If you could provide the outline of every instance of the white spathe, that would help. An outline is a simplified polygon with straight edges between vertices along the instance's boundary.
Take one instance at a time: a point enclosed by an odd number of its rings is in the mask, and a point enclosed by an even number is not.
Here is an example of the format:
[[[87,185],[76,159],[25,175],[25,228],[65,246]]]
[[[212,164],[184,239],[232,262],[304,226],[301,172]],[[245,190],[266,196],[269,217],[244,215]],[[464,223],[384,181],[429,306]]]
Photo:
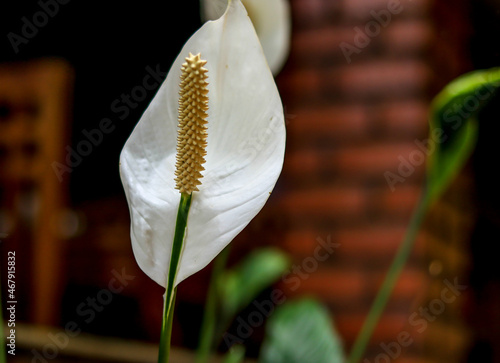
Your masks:
[[[225,13],[219,20],[206,22],[187,42],[172,66],[167,77],[125,144],[120,157],[120,173],[130,210],[132,247],[140,269],[164,288],[166,284],[180,194],[175,188],[174,178],[178,116],[178,97],[181,67],[189,53],[198,54],[207,61],[209,98],[207,151],[204,175],[198,192],[194,192],[188,219],[186,235],[175,281],[175,285],[205,267],[250,221],[262,208],[269,196],[282,169],[285,146],[285,131],[283,109],[278,91],[251,22],[240,0],[231,0]]]
[[[288,0],[242,0],[242,1],[248,12],[255,28],[268,62],[270,69],[275,76],[279,73],[287,59],[289,52],[291,37],[291,23],[290,6]],[[211,20],[218,19],[224,12],[227,6],[228,0],[201,0],[201,6],[202,18],[205,20]]]

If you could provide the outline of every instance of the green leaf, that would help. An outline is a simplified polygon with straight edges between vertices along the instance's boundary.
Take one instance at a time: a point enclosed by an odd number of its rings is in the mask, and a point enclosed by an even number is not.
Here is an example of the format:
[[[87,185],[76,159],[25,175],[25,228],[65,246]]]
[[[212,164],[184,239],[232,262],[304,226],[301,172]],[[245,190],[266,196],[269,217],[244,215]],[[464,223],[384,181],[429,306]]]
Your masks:
[[[263,248],[255,250],[236,266],[231,269],[224,269],[229,251],[228,247],[216,258],[212,277],[206,303],[197,356],[197,363],[207,362],[210,354],[217,345],[237,313],[251,303],[263,289],[275,282],[286,270],[290,263],[288,256],[276,248]]]
[[[230,348],[225,357],[224,362],[225,363],[239,363],[243,362],[245,355],[245,347],[241,345],[235,345]]]
[[[300,300],[286,303],[277,309],[268,322],[266,329],[267,333],[260,353],[259,363],[302,363],[306,362],[323,363],[337,363],[344,362],[344,355],[342,345],[338,335],[332,325],[332,319],[326,308],[314,299],[304,298]]]
[[[248,257],[231,270],[227,270],[220,276],[217,284],[220,295],[221,309],[226,318],[230,319],[254,300],[260,292],[277,280],[286,270],[290,264],[288,256],[278,249],[269,247],[253,251]]]
[[[446,86],[435,98],[431,106],[430,119],[430,136],[431,142],[428,150],[432,152],[428,161],[428,172],[427,183],[430,202],[436,200],[463,166],[473,151],[477,139],[478,127],[478,114],[485,104],[490,101],[500,86],[500,67],[487,70],[474,71],[461,76]]]

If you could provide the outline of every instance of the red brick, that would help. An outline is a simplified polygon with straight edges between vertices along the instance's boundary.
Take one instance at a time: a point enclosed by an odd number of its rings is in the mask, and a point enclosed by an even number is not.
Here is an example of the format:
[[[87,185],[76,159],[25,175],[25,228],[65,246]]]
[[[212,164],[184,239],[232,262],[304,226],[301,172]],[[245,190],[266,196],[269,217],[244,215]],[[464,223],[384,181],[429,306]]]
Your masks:
[[[426,296],[425,292],[429,282],[426,270],[418,270],[407,266],[401,273],[398,279],[391,295],[391,299],[402,299],[418,301],[424,301]],[[372,290],[372,292],[375,296],[386,277],[386,271],[380,271],[370,278]],[[390,268],[388,264],[387,268]]]
[[[280,92],[286,95],[286,99],[294,100],[301,100],[307,97],[316,97],[320,94],[321,88],[321,75],[317,70],[311,69],[305,69],[301,70],[295,70],[287,74],[286,77],[281,77],[278,85]],[[284,104],[286,105],[286,100]]]
[[[407,61],[374,61],[367,63],[349,65],[332,72],[330,76],[334,78],[332,81],[338,80],[338,87],[347,95],[357,96],[357,97],[370,95],[379,97],[382,96],[398,96],[402,93],[418,93],[424,91],[428,86],[430,82],[432,73],[428,65],[419,61],[409,60]]]
[[[363,228],[361,227],[349,229],[342,229],[333,233],[333,239],[341,245],[338,251],[339,258],[377,259],[392,259],[401,243],[407,230],[407,226],[395,226],[387,227],[375,225]],[[414,253],[422,256],[425,251],[426,236],[420,233],[415,242]]]
[[[323,57],[341,52],[340,43],[345,42],[352,44],[355,34],[353,29],[349,27],[342,27],[326,26],[319,29],[306,30],[298,32],[292,37],[291,50],[291,56],[298,59],[302,59],[306,62],[311,62],[311,59]]]
[[[386,214],[389,216],[393,215],[404,216],[410,216],[414,209],[421,194],[421,186],[399,184],[396,188],[394,192],[390,191],[389,187],[383,191],[380,191],[373,195],[371,200],[373,203],[372,208],[382,214]]]
[[[369,21],[373,19],[371,12],[373,11],[378,12],[381,10],[387,10],[389,4],[395,3],[398,10],[397,4],[401,4],[402,11],[398,14],[391,14],[392,19],[398,16],[403,16],[407,17],[412,16],[420,16],[428,12],[431,1],[429,0],[412,1],[396,0],[395,1],[389,0],[349,0],[341,2],[343,6],[342,8],[345,18],[360,21]]]
[[[318,237],[323,238],[315,232],[311,230],[290,230],[283,235],[280,240],[280,246],[284,248],[288,252],[295,256],[303,257],[304,256],[313,255],[314,249],[318,246],[317,239]]]
[[[377,127],[382,130],[385,134],[403,137],[409,137],[416,138],[423,134],[427,134],[428,130],[428,122],[429,108],[428,104],[416,99],[411,100],[397,101],[392,101],[381,104],[376,110],[377,118]]]
[[[325,6],[327,2],[323,0],[293,0],[290,2],[293,13],[299,13],[306,18],[310,19],[310,17],[314,17],[315,15],[320,14],[324,11]]]
[[[365,210],[367,201],[364,192],[358,188],[352,187],[330,187],[332,188],[314,189],[309,189],[289,192],[286,198],[281,201],[281,208],[289,214],[313,216],[327,216],[344,215],[342,216],[356,215]]]
[[[363,294],[364,286],[363,275],[358,271],[354,269],[324,268],[319,268],[318,270],[308,275],[306,279],[301,279],[300,285],[291,283],[282,282],[283,288],[292,288],[299,287],[294,291],[289,290],[288,294],[299,294],[314,295],[328,303],[342,303],[358,301]],[[293,265],[301,267],[301,261],[297,261]],[[298,281],[298,274],[293,275]]]
[[[299,60],[301,64],[312,64],[319,63],[328,57],[333,58],[343,56],[343,50],[340,44],[345,43],[355,46],[355,40],[359,31],[357,27],[341,25],[337,26],[327,25],[317,29],[297,31],[292,38],[290,56],[295,60]],[[417,54],[428,48],[432,45],[432,30],[431,26],[427,21],[417,20],[394,21],[377,36],[370,38],[370,43],[366,48],[370,47],[370,44],[380,43],[385,47],[387,55],[410,54]],[[361,58],[362,53],[366,51],[365,48],[358,48],[362,51],[358,54],[354,53],[351,59]],[[362,26],[361,31],[366,32]]]
[[[379,177],[384,183],[385,180],[383,175],[385,171],[389,171],[396,170],[399,165],[398,155],[407,155],[417,148],[413,143],[407,142],[408,143],[390,144],[377,144],[358,147],[344,148],[335,153],[334,165],[338,173],[343,176],[352,175],[360,175],[365,176],[369,175]]]
[[[379,185],[387,186],[388,190],[391,190],[384,173],[389,172],[399,175],[398,169],[402,162],[400,157],[408,161],[408,156],[416,150],[421,153],[414,142],[405,142],[407,143],[366,145],[355,147],[342,147],[337,150],[326,150],[316,151],[308,148],[292,150],[287,153],[285,160],[283,173],[297,182],[301,180],[314,180],[315,176],[319,179],[323,175],[329,175],[337,181],[341,180],[348,181],[363,181],[369,179],[377,181]],[[403,183],[392,183],[395,190],[406,184],[413,184],[420,181],[424,171],[424,164],[414,166],[415,170],[412,174],[405,177]],[[318,140],[311,137],[301,141],[311,143]]]
[[[334,3],[322,0],[294,0],[290,2],[291,6],[291,11],[294,22],[295,28],[308,27],[313,27],[319,24],[321,24],[329,20],[328,15],[337,7]]]
[[[310,178],[325,166],[318,152],[307,150],[306,151],[294,152],[287,152],[285,159],[282,174],[292,177],[303,175],[305,177]]]
[[[368,110],[360,105],[353,105],[351,106],[328,106],[306,109],[302,108],[292,112],[294,117],[287,126],[287,131],[290,137],[294,139],[305,139],[321,137],[321,138],[344,139],[348,138],[350,139],[364,135],[366,133],[368,124]]]
[[[406,232],[407,226],[395,227],[370,226],[365,228],[359,227],[360,228],[343,229],[320,233],[310,230],[290,230],[280,238],[280,246],[289,253],[294,256],[301,258],[314,255],[315,249],[319,246],[318,239],[326,240],[330,239],[333,242],[339,244],[334,253],[338,261],[343,261],[350,264],[355,264],[362,266],[369,263],[372,267],[376,261],[378,265],[388,267],[400,246]],[[417,237],[411,253],[415,256],[423,257],[426,252],[427,235],[422,231]]]
[[[386,47],[388,53],[395,53],[417,52],[428,48],[432,44],[433,38],[433,30],[431,25],[428,21],[417,19],[413,20],[395,21],[388,26],[380,35],[382,41]]]

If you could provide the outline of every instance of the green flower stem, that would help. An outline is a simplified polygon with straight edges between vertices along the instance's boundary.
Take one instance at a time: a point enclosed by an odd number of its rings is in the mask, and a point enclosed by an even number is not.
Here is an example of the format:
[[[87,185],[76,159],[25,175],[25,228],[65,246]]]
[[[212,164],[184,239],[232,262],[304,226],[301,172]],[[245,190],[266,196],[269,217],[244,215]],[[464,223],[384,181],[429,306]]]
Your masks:
[[[404,239],[398,250],[396,255],[388,271],[385,279],[374,301],[367,317],[354,343],[347,363],[358,363],[362,357],[373,332],[385,307],[394,287],[405,264],[412,250],[413,245],[428,206],[429,206],[430,198],[426,188],[423,189],[421,198],[418,203],[412,217]]]
[[[167,303],[167,299],[165,299],[164,306],[164,313],[159,348],[159,352],[158,363],[167,363],[169,359],[172,327],[174,310],[174,305],[176,290],[174,288],[172,297],[173,295],[172,303],[168,305]]]
[[[226,265],[230,249],[228,245],[217,257],[214,262],[210,284],[207,295],[205,306],[203,319],[200,331],[199,345],[197,350],[196,363],[204,363],[208,362],[211,352],[214,347],[214,337],[217,323],[216,319],[217,311],[217,284],[220,276]]]
[[[174,286],[176,276],[183,245],[187,223],[188,215],[191,203],[192,194],[183,193],[182,192],[178,211],[174,236],[170,263],[166,290],[164,304],[164,311],[159,349],[158,363],[168,363],[170,350],[170,346],[175,300],[176,290]]]

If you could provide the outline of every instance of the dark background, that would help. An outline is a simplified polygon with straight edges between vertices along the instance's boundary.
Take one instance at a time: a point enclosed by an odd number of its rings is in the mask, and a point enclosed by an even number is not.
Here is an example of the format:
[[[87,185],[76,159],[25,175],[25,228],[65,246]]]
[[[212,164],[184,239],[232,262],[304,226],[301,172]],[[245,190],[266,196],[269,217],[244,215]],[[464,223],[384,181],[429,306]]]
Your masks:
[[[23,17],[32,20],[35,13],[42,9],[37,1],[4,2],[0,7],[0,62],[19,61],[47,57],[56,57],[66,59],[74,69],[75,77],[71,144],[75,145],[85,137],[80,131],[98,128],[102,118],[109,117],[117,127],[73,170],[70,176],[71,199],[73,204],[123,193],[118,173],[119,153],[127,138],[156,91],[149,91],[147,96],[123,121],[117,117],[121,114],[111,111],[111,103],[123,94],[129,94],[133,87],[141,85],[148,65],[155,70],[157,64],[162,72],[167,72],[184,43],[201,25],[198,0],[169,1],[165,2],[152,1],[126,2],[121,1],[87,2],[73,0],[64,5],[59,4],[58,13],[49,20],[27,44],[21,44],[16,54],[7,36],[11,32],[22,35]]]

